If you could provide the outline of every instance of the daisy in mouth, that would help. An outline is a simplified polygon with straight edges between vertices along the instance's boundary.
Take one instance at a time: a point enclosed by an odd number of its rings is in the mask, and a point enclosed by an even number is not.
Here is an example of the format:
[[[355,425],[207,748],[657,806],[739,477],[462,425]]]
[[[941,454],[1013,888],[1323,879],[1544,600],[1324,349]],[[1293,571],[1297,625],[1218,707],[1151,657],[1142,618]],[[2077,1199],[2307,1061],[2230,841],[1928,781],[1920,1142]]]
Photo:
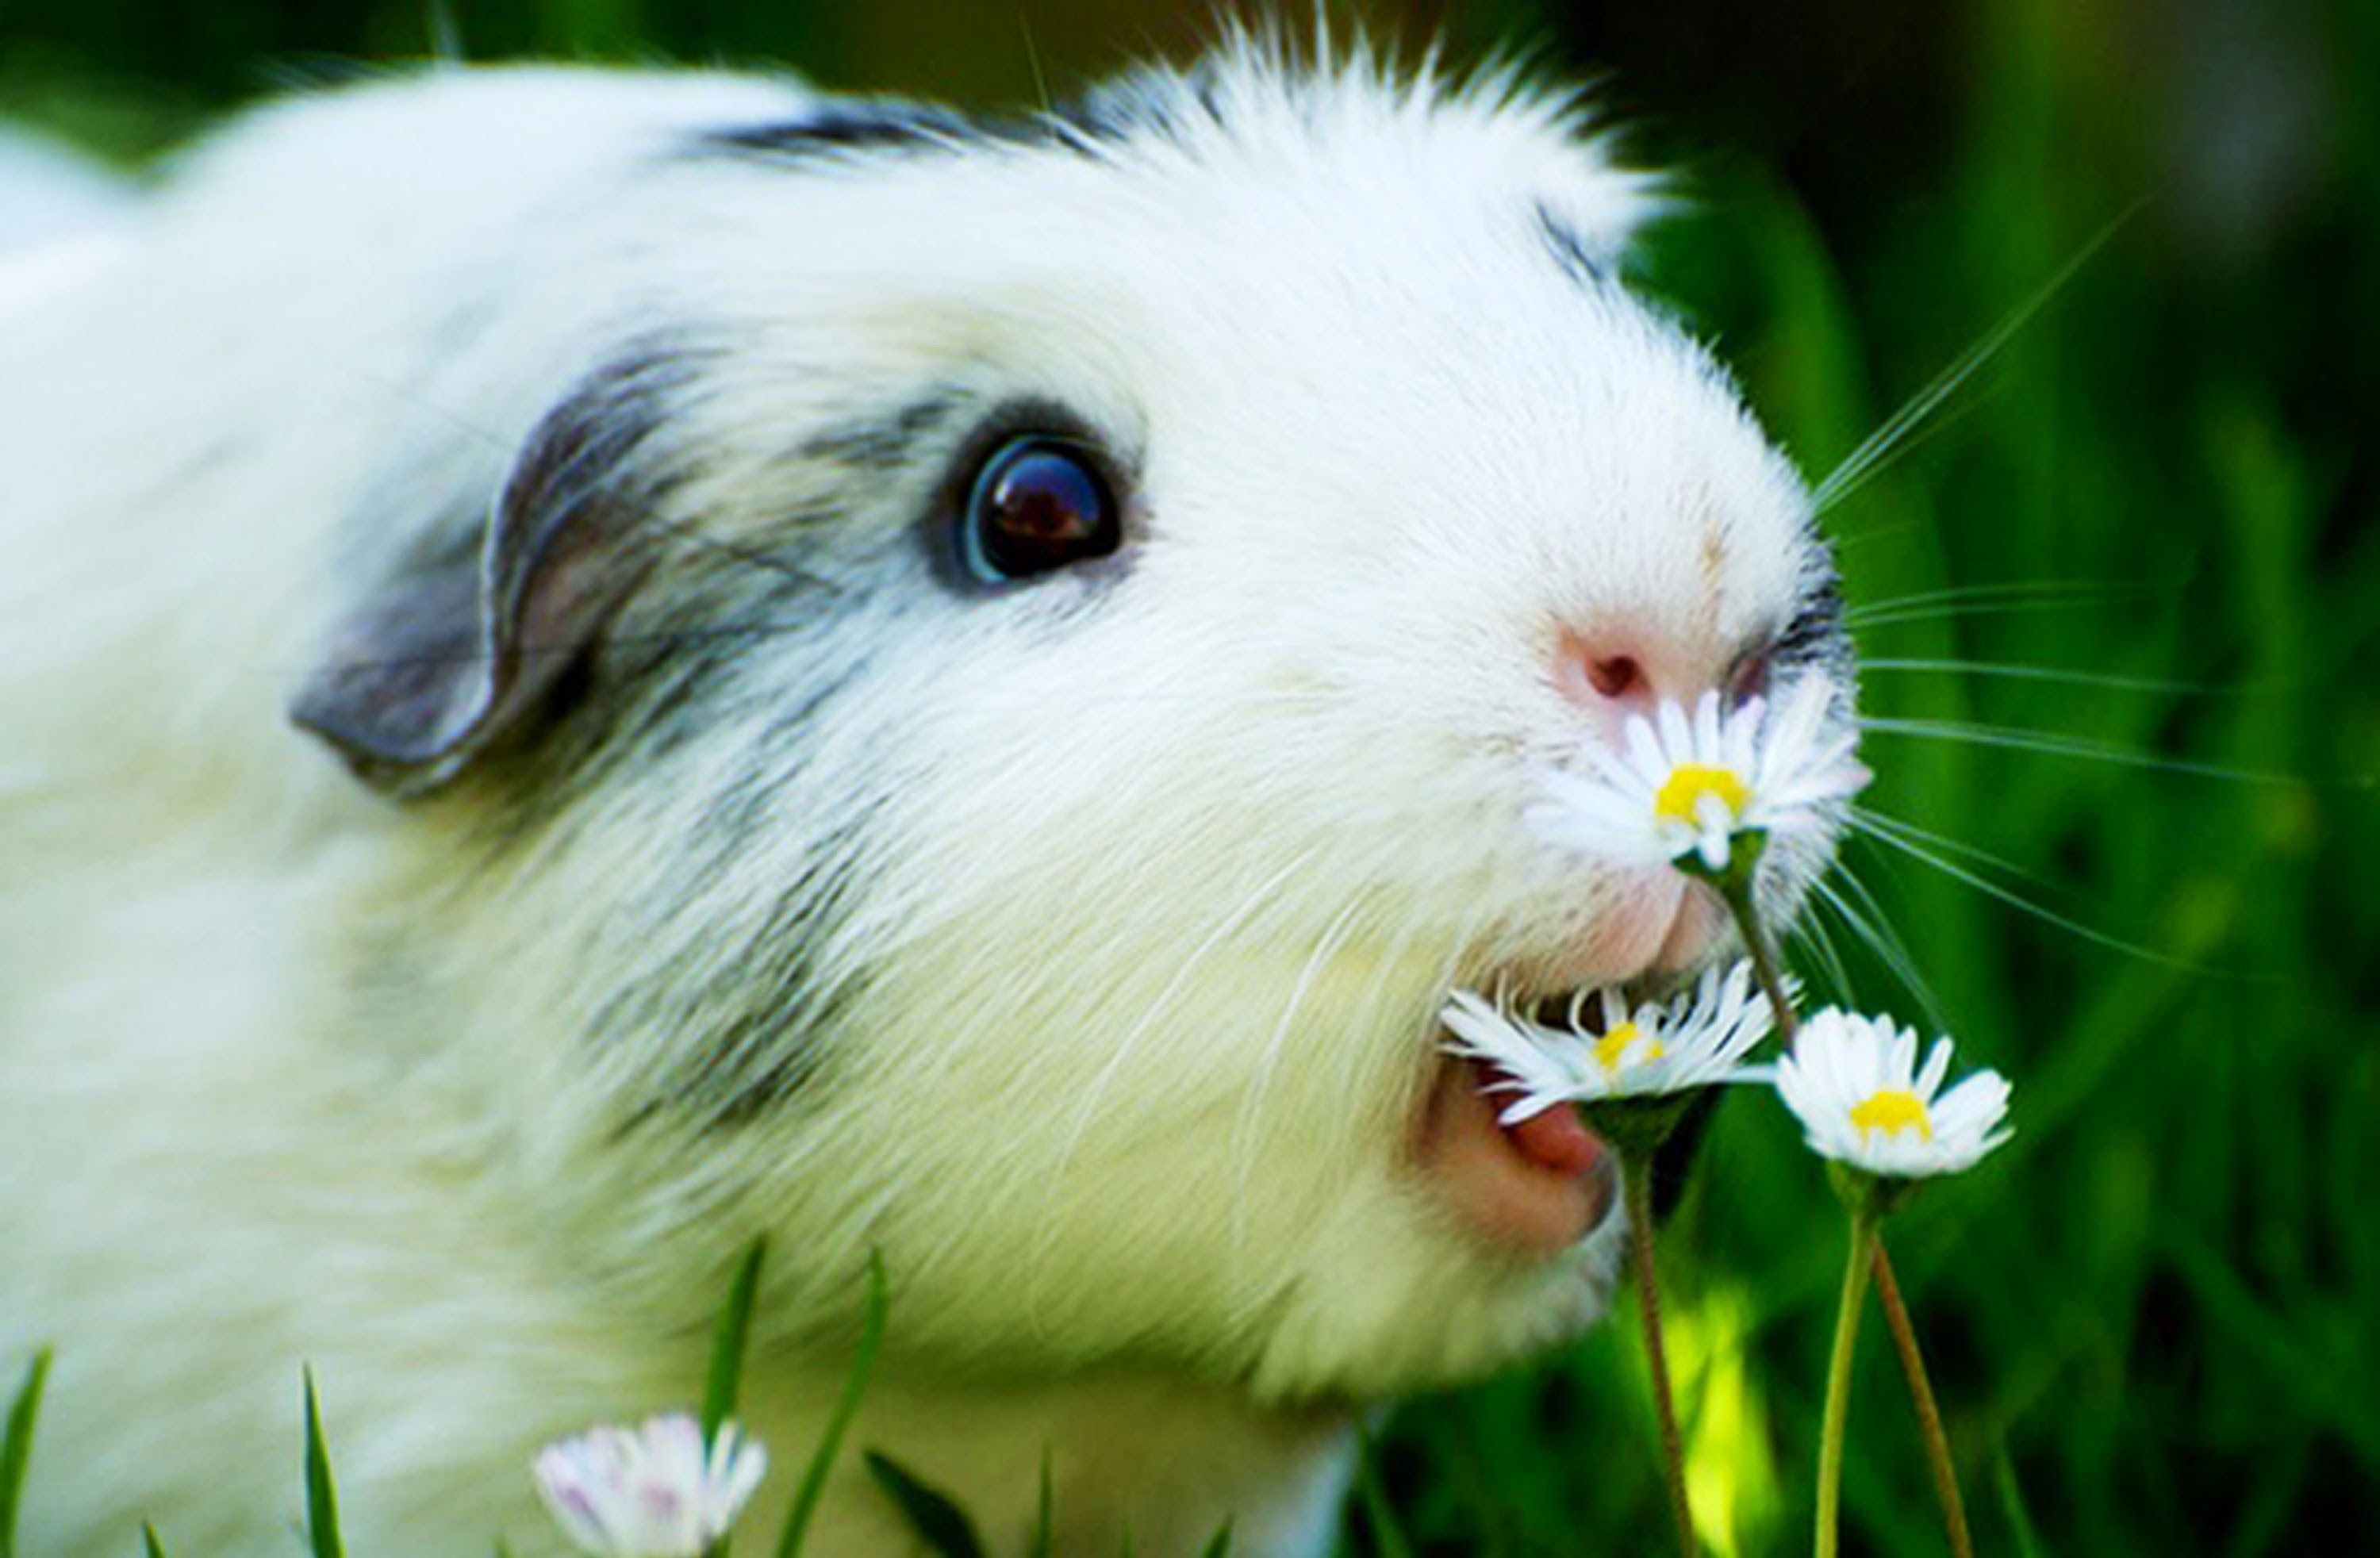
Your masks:
[[[1440,1016],[1453,1037],[1452,1053],[1484,1063],[1501,1077],[1488,1090],[1514,1096],[1499,1111],[1499,1124],[1515,1126],[1561,1103],[1595,1104],[1606,1101],[1669,1095],[1725,1081],[1765,1078],[1765,1074],[1746,1072],[1739,1064],[1773,1027],[1767,1004],[1753,995],[1750,963],[1740,962],[1728,971],[1706,970],[1694,986],[1668,1003],[1630,1004],[1611,987],[1572,997],[1566,1024],[1558,1028],[1518,1015],[1503,1000],[1492,1003],[1470,991],[1454,991]],[[1584,1019],[1590,998],[1599,1006],[1600,1027],[1591,1030]]]
[[[1583,752],[1590,773],[1551,770],[1542,775],[1546,799],[1531,810],[1530,819],[1548,839],[1621,864],[1670,864],[1714,877],[1729,870],[1736,840],[1811,831],[1823,825],[1821,807],[1859,791],[1872,776],[1854,758],[1855,728],[1828,736],[1825,725],[1838,688],[1823,675],[1803,675],[1774,712],[1762,698],[1726,711],[1717,691],[1703,692],[1691,714],[1678,702],[1663,700],[1650,719],[1633,715],[1623,729],[1623,751],[1593,742]]]

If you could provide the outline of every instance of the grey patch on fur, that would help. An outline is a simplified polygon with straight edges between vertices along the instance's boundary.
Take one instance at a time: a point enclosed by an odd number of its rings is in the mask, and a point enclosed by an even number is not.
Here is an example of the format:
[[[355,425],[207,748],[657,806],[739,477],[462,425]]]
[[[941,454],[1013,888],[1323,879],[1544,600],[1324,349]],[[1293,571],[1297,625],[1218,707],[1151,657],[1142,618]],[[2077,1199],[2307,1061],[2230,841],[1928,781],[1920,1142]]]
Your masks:
[[[920,441],[947,421],[966,399],[960,391],[945,388],[929,391],[886,415],[857,419],[825,429],[804,442],[795,452],[800,457],[825,461],[868,474],[900,469],[915,456]]]
[[[619,992],[595,1015],[588,1038],[597,1047],[617,1042],[621,1034],[658,1025],[684,1038],[684,1047],[619,1127],[624,1131],[657,1118],[690,1118],[705,1130],[728,1130],[776,1113],[808,1088],[822,1068],[835,1026],[864,987],[860,974],[826,972],[824,951],[838,942],[844,919],[860,893],[867,842],[875,825],[872,803],[856,801],[847,816],[812,838],[763,923],[718,975],[690,992],[674,989],[672,1000],[656,1002],[648,980]],[[698,876],[746,853],[792,785],[781,761],[757,757],[750,770],[706,809],[698,832]],[[840,682],[810,700],[812,711],[842,690]],[[779,743],[764,739],[761,753],[774,751]]]
[[[1585,286],[1600,288],[1610,279],[1604,266],[1591,256],[1579,236],[1547,205],[1541,202],[1535,207],[1536,225],[1541,239],[1561,269],[1574,280]]]

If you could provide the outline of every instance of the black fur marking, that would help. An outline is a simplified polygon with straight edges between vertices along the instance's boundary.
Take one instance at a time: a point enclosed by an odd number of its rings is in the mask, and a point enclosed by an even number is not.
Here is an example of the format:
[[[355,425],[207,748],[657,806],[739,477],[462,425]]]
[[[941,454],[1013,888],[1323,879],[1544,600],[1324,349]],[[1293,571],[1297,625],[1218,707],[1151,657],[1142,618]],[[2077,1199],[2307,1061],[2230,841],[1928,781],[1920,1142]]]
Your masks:
[[[829,106],[800,119],[705,132],[696,143],[700,151],[785,160],[940,150],[985,139],[980,126],[960,115],[941,107],[900,102]]]
[[[1002,147],[1062,150],[1094,155],[1139,139],[1184,140],[1195,116],[1209,126],[1221,124],[1222,111],[1214,74],[1203,69],[1180,79],[1155,76],[1111,83],[1040,113],[968,116],[933,105],[896,100],[828,105],[800,119],[707,131],[696,140],[697,152],[795,162],[867,155],[944,152]]]
[[[1535,209],[1536,222],[1540,237],[1563,271],[1581,285],[1598,288],[1610,280],[1607,269],[1590,254],[1576,232],[1558,217],[1548,206],[1539,202]]]
[[[1829,567],[1815,585],[1803,592],[1794,616],[1786,624],[1767,651],[1773,663],[1782,668],[1807,663],[1833,663],[1847,655],[1847,642],[1842,622],[1844,607],[1838,577]]]

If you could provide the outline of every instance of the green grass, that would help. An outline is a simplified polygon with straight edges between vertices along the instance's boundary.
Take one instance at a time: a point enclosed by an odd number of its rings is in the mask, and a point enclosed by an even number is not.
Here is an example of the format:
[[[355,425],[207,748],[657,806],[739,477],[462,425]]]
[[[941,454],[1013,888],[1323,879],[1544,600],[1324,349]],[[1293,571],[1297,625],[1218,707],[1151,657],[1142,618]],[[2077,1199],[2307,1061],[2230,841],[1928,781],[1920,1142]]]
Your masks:
[[[2263,777],[2225,780],[2010,748],[1877,736],[1876,809],[2006,861],[1998,880],[2134,955],[1863,844],[1846,860],[1901,939],[1965,1056],[2015,1078],[2017,1141],[1972,1176],[1923,1196],[1894,1224],[1895,1255],[1925,1335],[1984,1552],[2246,1557],[2304,1551],[2309,1530],[2367,1530],[2380,1505],[2380,929],[2379,526],[2373,524],[2380,404],[2379,6],[2303,6],[2293,100],[2332,104],[2326,139],[2285,202],[2210,240],[2192,201],[2193,164],[2169,156],[2177,98],[2140,84],[2170,58],[2180,7],[2010,0],[1904,25],[1948,37],[1942,119],[1892,189],[1815,213],[1777,164],[1713,152],[1684,112],[1655,133],[1691,149],[1700,214],[1661,235],[1645,274],[1738,368],[1754,405],[1815,481],[2121,218],[2115,234],[1946,405],[1913,449],[1828,515],[1854,606],[2004,584],[2058,587],[1967,599],[1964,610],[1880,613],[1860,640],[1869,660],[2059,668],[2186,688],[1878,668],[1863,689],[1872,713],[2034,730]],[[1698,1504],[1718,1553],[1789,1552],[1803,1540],[1840,1224],[1782,1112],[1747,1096],[1723,1109],[1662,1255]],[[1664,1516],[1636,1340],[1625,1317],[1543,1365],[1407,1406],[1374,1447],[1344,1543],[1354,1553],[1646,1552]],[[456,8],[483,52],[575,43],[795,58],[832,79],[1020,98],[1033,91],[1023,48],[923,53],[895,28],[835,30],[817,8],[547,3]],[[256,5],[224,6],[181,80],[36,6],[0,63],[55,119],[144,145],[197,103],[239,91],[264,53],[420,48],[415,9],[378,6],[336,39],[270,29]],[[1888,1348],[1869,1346],[1857,1370],[1845,1504],[1854,1552],[1939,1552],[1928,1484]],[[1031,11],[1039,61],[1058,80],[1105,60],[1139,31],[1056,2]],[[1920,1001],[1836,926],[1856,998],[1920,1017]],[[1568,26],[1559,7],[1510,2],[1455,15],[1457,32]],[[1820,140],[1900,133],[1865,118],[1850,63],[1848,102],[1798,132]],[[1865,68],[1898,69],[1934,39],[1902,36]],[[967,35],[1013,34],[1009,10]]]

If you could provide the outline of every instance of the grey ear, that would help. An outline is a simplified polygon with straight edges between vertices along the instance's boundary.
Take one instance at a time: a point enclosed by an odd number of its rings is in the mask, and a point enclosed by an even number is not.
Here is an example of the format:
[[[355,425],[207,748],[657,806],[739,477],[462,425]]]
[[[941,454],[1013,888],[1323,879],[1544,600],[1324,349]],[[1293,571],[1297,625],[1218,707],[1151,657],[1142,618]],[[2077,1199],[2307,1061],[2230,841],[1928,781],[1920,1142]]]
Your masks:
[[[366,782],[404,796],[440,788],[536,712],[565,673],[579,661],[650,566],[654,551],[650,507],[660,489],[650,449],[666,376],[648,359],[597,372],[543,419],[530,437],[476,536],[418,555],[365,594],[334,630],[324,658],[291,703],[294,722],[332,744]]]

